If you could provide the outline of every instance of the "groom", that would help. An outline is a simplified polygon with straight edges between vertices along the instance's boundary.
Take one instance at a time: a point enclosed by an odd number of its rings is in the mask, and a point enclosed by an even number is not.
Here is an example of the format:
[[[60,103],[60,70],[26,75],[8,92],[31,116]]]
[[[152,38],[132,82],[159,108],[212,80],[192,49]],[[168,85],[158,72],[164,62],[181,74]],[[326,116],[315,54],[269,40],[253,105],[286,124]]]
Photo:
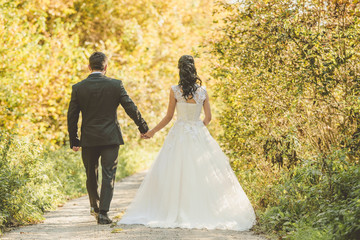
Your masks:
[[[120,103],[130,118],[135,122],[141,134],[148,132],[148,127],[134,103],[130,98],[124,88],[122,81],[110,78],[105,76],[107,68],[107,58],[103,52],[94,52],[89,59],[89,69],[91,73],[86,79],[72,86],[72,90],[71,99],[68,110],[68,130],[70,138],[70,146],[76,153],[82,146],[82,158],[86,171],[87,178],[86,185],[90,202],[90,212],[97,220],[98,224],[109,224],[113,221],[107,215],[113,195],[113,191],[116,171],[119,146],[124,144],[119,124],[117,120],[117,109]],[[102,176],[101,193],[98,192],[98,172],[99,158],[101,158]],[[82,115],[81,134],[81,140],[78,136],[78,121],[80,111]]]

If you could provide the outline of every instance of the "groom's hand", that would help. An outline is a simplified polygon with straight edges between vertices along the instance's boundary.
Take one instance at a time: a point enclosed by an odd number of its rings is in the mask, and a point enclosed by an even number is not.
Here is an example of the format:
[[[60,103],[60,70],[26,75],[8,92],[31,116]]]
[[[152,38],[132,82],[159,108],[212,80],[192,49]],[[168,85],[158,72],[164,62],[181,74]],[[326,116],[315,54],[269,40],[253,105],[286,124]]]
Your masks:
[[[144,138],[147,139],[149,139],[153,137],[155,133],[153,130],[152,130],[148,131],[148,132],[144,134]]]
[[[80,147],[76,146],[73,146],[72,150],[76,152],[79,151]]]
[[[141,139],[148,139],[150,138],[146,136],[144,132],[142,135],[141,133]]]

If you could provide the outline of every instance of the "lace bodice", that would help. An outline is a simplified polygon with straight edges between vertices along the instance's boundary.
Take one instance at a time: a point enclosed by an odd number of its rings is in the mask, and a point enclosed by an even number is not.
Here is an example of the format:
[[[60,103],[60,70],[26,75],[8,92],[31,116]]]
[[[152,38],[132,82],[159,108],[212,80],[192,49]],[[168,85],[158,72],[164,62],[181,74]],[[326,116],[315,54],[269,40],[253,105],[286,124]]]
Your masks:
[[[200,86],[195,93],[195,94],[193,97],[196,103],[196,104],[200,104],[202,105],[206,98],[206,89],[204,86]],[[186,99],[182,96],[182,92],[180,87],[179,85],[175,85],[171,87],[175,95],[177,102],[182,103],[186,103]]]
[[[182,93],[179,85],[171,86],[174,93],[175,97],[177,101],[176,107],[177,115],[177,120],[184,121],[196,121],[200,120],[200,116],[203,104],[206,98],[206,91],[205,87],[202,86],[198,88],[193,97],[196,103],[187,103],[185,98],[182,95]]]

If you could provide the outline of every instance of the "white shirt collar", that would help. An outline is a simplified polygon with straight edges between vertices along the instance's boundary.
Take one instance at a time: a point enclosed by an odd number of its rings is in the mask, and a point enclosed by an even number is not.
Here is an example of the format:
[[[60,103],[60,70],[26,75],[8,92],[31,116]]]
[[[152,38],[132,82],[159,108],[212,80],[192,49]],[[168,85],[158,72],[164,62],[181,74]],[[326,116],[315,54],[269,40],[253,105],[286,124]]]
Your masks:
[[[102,74],[102,72],[93,72],[90,74],[98,74],[98,73]]]

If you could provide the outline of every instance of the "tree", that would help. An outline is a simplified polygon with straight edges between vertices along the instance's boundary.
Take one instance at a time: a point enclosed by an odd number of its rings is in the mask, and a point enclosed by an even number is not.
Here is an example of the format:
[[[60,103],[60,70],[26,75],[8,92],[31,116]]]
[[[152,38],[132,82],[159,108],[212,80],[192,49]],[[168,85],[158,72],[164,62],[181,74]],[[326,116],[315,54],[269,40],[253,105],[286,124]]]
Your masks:
[[[207,43],[216,60],[213,66],[213,75],[217,89],[217,102],[221,102],[222,114],[220,122],[224,130],[220,139],[231,158],[233,167],[246,191],[254,202],[260,217],[260,226],[270,233],[274,231],[281,236],[291,234],[296,239],[301,239],[308,234],[327,238],[355,239],[359,232],[357,217],[359,213],[357,200],[359,196],[359,128],[360,38],[359,1],[266,0],[268,1],[246,0],[233,4],[219,4],[227,14],[220,23],[218,30]]]

